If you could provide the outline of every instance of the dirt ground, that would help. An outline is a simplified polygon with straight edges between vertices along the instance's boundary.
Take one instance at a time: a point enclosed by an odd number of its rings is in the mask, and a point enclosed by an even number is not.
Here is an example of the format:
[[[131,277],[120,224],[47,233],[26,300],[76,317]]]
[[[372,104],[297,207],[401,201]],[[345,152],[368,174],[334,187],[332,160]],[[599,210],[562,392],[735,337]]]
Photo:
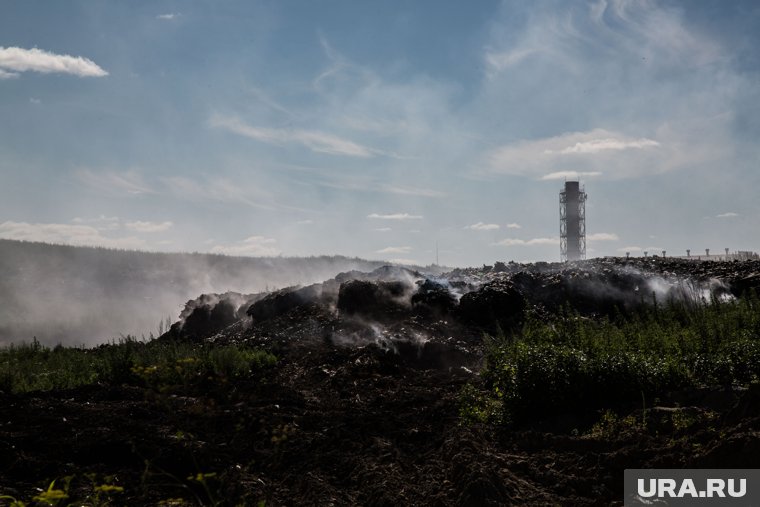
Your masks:
[[[668,422],[668,408],[630,409],[633,420],[649,420],[646,429],[637,424],[593,436],[582,417],[540,422],[536,427],[508,430],[460,422],[458,396],[462,386],[472,380],[475,364],[436,368],[423,368],[415,361],[372,345],[357,349],[322,345],[282,358],[280,365],[261,376],[235,385],[218,383],[164,394],[135,387],[87,387],[71,391],[0,397],[0,483],[2,494],[29,499],[50,480],[75,475],[71,490],[85,492],[90,483],[87,474],[95,474],[96,482],[109,475],[125,492],[112,496],[116,505],[154,505],[169,499],[184,499],[186,504],[267,505],[604,505],[620,503],[624,468],[748,468],[757,466],[760,453],[760,420],[757,391],[729,392],[717,389],[681,395],[680,402],[694,413],[718,414],[679,431]],[[187,478],[214,473],[202,483]]]

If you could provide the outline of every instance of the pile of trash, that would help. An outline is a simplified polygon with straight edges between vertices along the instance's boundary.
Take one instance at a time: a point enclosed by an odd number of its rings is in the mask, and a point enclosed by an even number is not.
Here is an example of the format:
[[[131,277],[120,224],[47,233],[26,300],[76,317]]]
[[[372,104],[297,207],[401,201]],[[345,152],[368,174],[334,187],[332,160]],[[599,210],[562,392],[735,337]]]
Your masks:
[[[462,350],[481,340],[484,333],[508,332],[519,327],[530,310],[540,314],[552,314],[565,308],[590,316],[608,315],[633,309],[641,305],[674,302],[699,303],[730,299],[760,286],[760,261],[704,262],[652,257],[634,259],[606,258],[569,263],[497,264],[480,268],[457,269],[442,275],[433,275],[394,266],[385,266],[368,273],[355,271],[339,274],[334,278],[314,285],[292,287],[268,293],[244,294],[229,292],[222,294],[205,294],[187,304],[168,334],[175,338],[194,340],[277,343],[290,349],[323,342],[341,346],[361,346],[372,344],[394,350],[410,349],[423,356],[425,348],[453,347]]]

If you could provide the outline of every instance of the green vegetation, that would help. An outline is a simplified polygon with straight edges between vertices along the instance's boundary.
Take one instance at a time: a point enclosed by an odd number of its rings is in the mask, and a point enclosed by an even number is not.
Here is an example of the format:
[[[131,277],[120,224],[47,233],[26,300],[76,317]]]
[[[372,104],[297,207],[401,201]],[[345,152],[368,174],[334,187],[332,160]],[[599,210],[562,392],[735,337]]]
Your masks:
[[[124,491],[124,487],[113,484],[115,478],[111,476],[104,477],[99,479],[97,474],[85,474],[83,479],[73,476],[67,476],[63,478],[60,485],[54,480],[47,485],[47,489],[39,488],[39,493],[32,498],[32,503],[27,503],[8,495],[0,496],[0,500],[5,501],[9,507],[24,507],[28,505],[43,506],[57,506],[84,505],[92,507],[107,507],[113,505],[113,501]],[[74,488],[72,482],[85,483],[81,492],[81,497],[76,502],[72,501],[77,495],[72,493]]]
[[[13,345],[0,348],[0,391],[16,393],[76,388],[80,386],[99,383],[108,384],[133,384],[159,389],[180,385],[185,386],[211,378],[227,379],[243,377],[254,370],[273,365],[276,361],[275,357],[268,353],[242,345],[217,345],[157,340],[144,342],[128,337],[117,342],[93,348],[45,347],[35,340],[30,344]]]
[[[718,300],[645,306],[626,315],[596,318],[583,317],[568,308],[549,321],[530,316],[522,328],[514,334],[493,339],[486,367],[482,373],[483,389],[468,387],[461,395],[461,413],[466,420],[521,424],[539,418],[569,412],[612,407],[624,403],[652,399],[670,391],[707,385],[749,384],[760,380],[760,302],[754,293],[734,301],[727,302]]]

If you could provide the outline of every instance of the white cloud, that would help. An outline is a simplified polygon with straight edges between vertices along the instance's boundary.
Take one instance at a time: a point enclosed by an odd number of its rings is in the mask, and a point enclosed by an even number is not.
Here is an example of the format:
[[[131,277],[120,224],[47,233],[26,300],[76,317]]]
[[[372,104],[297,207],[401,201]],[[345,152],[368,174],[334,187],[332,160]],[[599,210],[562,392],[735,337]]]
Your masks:
[[[602,175],[602,172],[596,171],[559,171],[547,174],[541,177],[541,180],[577,180],[585,178],[596,177]]]
[[[168,230],[173,226],[173,222],[169,221],[160,222],[140,221],[134,221],[125,223],[125,227],[130,230],[138,232],[150,233],[157,232],[163,232]]]
[[[587,235],[586,239],[589,241],[595,241],[599,242],[606,241],[618,241],[619,239],[618,235],[613,233],[595,233],[593,234]]]
[[[521,229],[522,227],[520,224],[516,223],[510,223],[505,226],[509,229]]]
[[[381,214],[373,213],[366,217],[370,219],[395,220],[420,220],[424,217],[420,215],[412,215],[408,213]]]
[[[638,246],[627,246],[625,247],[619,248],[617,251],[622,253],[629,252],[631,253],[640,252],[644,249]]]
[[[373,183],[361,180],[347,180],[346,176],[342,174],[334,178],[328,177],[320,181],[315,181],[315,184],[323,187],[350,191],[373,192],[382,192],[392,194],[434,198],[445,197],[448,195],[444,192],[432,189]],[[320,170],[314,169],[315,173]]]
[[[402,246],[400,247],[387,247],[376,251],[376,253],[385,254],[406,254],[411,252],[412,248],[408,246]]]
[[[479,222],[465,227],[463,228],[467,229],[480,231],[493,230],[497,230],[501,227],[497,224],[488,224],[481,222]]]
[[[141,174],[135,171],[118,172],[110,171],[95,171],[86,169],[82,169],[75,173],[78,178],[87,185],[101,191],[120,194],[125,193],[136,195],[145,194],[152,194],[156,191],[148,185],[144,180]]]
[[[224,129],[228,131],[251,139],[269,144],[282,145],[292,143],[300,144],[315,152],[328,154],[367,158],[372,157],[376,152],[371,149],[356,143],[325,132],[315,130],[283,129],[256,127],[248,125],[236,118],[216,115],[210,121],[212,127]]]
[[[11,79],[16,78],[20,76],[20,74],[16,72],[9,72],[0,68],[0,80],[5,79]]]
[[[577,142],[572,146],[568,146],[560,151],[561,154],[569,154],[576,153],[580,154],[587,153],[592,154],[610,150],[617,151],[634,148],[639,149],[650,147],[659,147],[660,143],[651,139],[642,138],[634,140],[624,140],[611,138],[605,139],[594,139],[583,142]]]
[[[374,231],[381,232],[388,232],[392,231],[392,228],[388,227],[383,227],[381,228],[377,228],[373,229]]]
[[[0,47],[0,73],[0,77],[14,77],[19,73],[29,71],[43,73],[61,73],[70,74],[82,77],[106,77],[108,73],[91,60],[83,57],[56,54],[35,48],[27,49],[16,47]]]
[[[76,224],[88,224],[94,227],[100,231],[118,230],[121,226],[119,217],[109,217],[105,215],[101,215],[96,218],[88,218],[76,217],[72,219],[72,222]]]
[[[723,213],[716,215],[716,218],[732,218],[737,217],[740,215],[738,213],[732,212],[726,212],[724,213]]]
[[[537,53],[539,50],[532,48],[517,48],[517,49],[500,52],[487,51],[485,56],[486,62],[490,69],[499,72],[513,66],[518,64],[529,57]]]
[[[235,256],[262,256],[267,257],[280,255],[281,251],[275,247],[276,240],[272,238],[268,238],[263,236],[251,236],[241,242],[230,245],[216,245],[210,251],[213,253]]]
[[[535,238],[527,240],[511,238],[507,238],[496,243],[496,245],[505,246],[524,246],[547,245],[559,245],[559,238]]]
[[[645,138],[634,138],[620,133],[599,129],[589,131],[566,133],[558,136],[532,140],[521,141],[504,145],[487,154],[487,163],[489,172],[538,178],[546,180],[569,178],[600,176],[604,170],[613,169],[616,176],[630,176],[639,173],[642,166],[654,165],[655,169],[664,167],[665,162],[659,150],[661,146],[660,142]]]
[[[97,246],[113,248],[125,248],[134,249],[146,247],[146,242],[140,238],[132,237],[105,237],[99,229],[90,225],[46,223],[33,223],[7,221],[0,224],[0,237],[7,239],[85,246]]]
[[[166,13],[164,14],[160,14],[156,16],[156,19],[163,20],[170,20],[168,21],[174,20],[180,17],[182,15],[179,13]]]
[[[390,185],[382,185],[377,189],[385,192],[402,195],[407,195],[423,197],[445,197],[447,194],[443,192],[431,189],[405,187]]]

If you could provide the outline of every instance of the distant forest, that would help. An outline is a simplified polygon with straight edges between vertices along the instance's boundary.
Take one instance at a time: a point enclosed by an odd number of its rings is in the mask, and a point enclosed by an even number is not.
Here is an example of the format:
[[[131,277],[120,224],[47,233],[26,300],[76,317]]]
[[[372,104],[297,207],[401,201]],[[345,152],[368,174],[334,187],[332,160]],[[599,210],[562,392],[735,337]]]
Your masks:
[[[0,240],[0,345],[31,340],[35,337],[44,344],[89,345],[106,342],[128,334],[138,336],[156,334],[168,318],[174,321],[187,300],[195,298],[203,293],[232,291],[244,293],[252,293],[294,285],[318,282],[353,269],[367,271],[377,268],[385,263],[340,256],[254,258],[192,253],[159,253]]]

